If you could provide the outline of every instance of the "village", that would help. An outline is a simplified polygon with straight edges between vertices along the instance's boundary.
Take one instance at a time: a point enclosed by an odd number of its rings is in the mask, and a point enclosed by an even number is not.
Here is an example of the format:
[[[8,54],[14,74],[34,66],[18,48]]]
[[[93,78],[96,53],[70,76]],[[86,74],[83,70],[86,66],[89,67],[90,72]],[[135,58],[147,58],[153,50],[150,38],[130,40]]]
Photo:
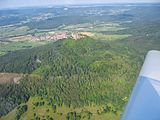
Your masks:
[[[70,38],[74,39],[75,40],[81,39],[82,38],[88,35],[85,34],[87,33],[76,32],[72,32],[65,31],[61,32],[50,32],[35,34],[26,35],[22,36],[13,37],[8,40],[13,41],[22,41],[26,40],[35,42],[46,41],[56,41],[65,39]]]

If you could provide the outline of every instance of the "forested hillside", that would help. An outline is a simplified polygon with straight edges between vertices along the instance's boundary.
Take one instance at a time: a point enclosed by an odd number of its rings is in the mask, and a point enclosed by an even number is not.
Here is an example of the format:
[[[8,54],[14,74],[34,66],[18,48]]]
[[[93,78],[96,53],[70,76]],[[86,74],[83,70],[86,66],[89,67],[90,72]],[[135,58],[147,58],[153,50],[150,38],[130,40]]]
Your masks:
[[[5,114],[11,109],[12,109],[21,102],[24,102],[28,100],[29,96],[40,96],[49,100],[56,99],[56,103],[59,107],[63,104],[68,105],[66,106],[82,107],[86,105],[90,105],[93,103],[99,105],[112,104],[115,108],[114,112],[118,111],[122,111],[125,101],[125,97],[127,99],[128,95],[136,77],[139,68],[139,64],[136,63],[137,60],[131,60],[132,54],[125,55],[121,52],[117,53],[114,49],[118,47],[121,49],[124,47],[119,44],[110,42],[94,40],[87,37],[79,40],[74,40],[70,39],[57,42],[52,44],[37,48],[28,50],[13,52],[12,55],[6,55],[1,57],[0,68],[1,72],[11,72],[22,73],[27,74],[28,73],[32,74],[27,76],[17,85],[4,85],[2,86],[4,97],[1,95],[2,102],[1,103],[1,108],[4,111],[1,111],[1,115]],[[6,98],[5,94],[10,94],[13,96],[7,96],[11,99]],[[9,87],[13,89],[11,94],[10,90],[5,90]],[[37,62],[37,58],[40,62]]]

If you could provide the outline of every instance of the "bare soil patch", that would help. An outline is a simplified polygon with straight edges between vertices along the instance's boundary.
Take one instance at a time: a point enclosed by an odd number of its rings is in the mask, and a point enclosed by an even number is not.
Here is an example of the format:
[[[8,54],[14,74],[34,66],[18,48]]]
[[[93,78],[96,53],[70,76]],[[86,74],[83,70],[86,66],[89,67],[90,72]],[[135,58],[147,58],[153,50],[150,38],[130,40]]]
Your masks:
[[[10,83],[14,83],[18,84],[21,79],[22,79],[23,75],[22,74],[12,73],[0,73],[0,84]]]

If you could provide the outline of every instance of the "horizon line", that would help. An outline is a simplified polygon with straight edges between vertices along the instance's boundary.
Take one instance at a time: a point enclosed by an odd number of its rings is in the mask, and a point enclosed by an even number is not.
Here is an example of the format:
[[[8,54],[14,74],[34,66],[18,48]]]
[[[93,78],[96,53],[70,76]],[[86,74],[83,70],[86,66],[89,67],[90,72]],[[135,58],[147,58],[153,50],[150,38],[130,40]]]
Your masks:
[[[11,7],[8,7],[0,8],[0,10],[18,9],[37,8],[45,8],[60,7],[70,7],[68,6],[72,7],[76,6],[81,7],[91,7],[91,5],[98,6],[108,6],[106,5],[110,6],[114,6],[127,5],[131,6],[140,5],[155,5],[160,6],[160,2],[131,2],[125,3],[127,2],[119,3],[121,2],[117,2],[113,3],[86,3],[82,4],[84,3],[80,4],[58,4],[52,5],[54,4],[50,5],[40,5],[26,6]]]

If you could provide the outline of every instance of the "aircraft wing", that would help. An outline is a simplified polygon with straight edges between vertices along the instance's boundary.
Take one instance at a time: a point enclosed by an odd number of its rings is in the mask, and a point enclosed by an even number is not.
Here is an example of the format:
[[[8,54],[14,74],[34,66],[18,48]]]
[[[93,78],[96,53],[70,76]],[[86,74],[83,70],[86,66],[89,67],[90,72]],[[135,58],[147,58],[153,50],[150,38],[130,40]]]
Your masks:
[[[153,50],[149,52],[148,53],[142,68],[135,86],[132,92],[131,96],[127,105],[124,113],[121,119],[122,120],[160,120],[160,51],[157,51]]]

